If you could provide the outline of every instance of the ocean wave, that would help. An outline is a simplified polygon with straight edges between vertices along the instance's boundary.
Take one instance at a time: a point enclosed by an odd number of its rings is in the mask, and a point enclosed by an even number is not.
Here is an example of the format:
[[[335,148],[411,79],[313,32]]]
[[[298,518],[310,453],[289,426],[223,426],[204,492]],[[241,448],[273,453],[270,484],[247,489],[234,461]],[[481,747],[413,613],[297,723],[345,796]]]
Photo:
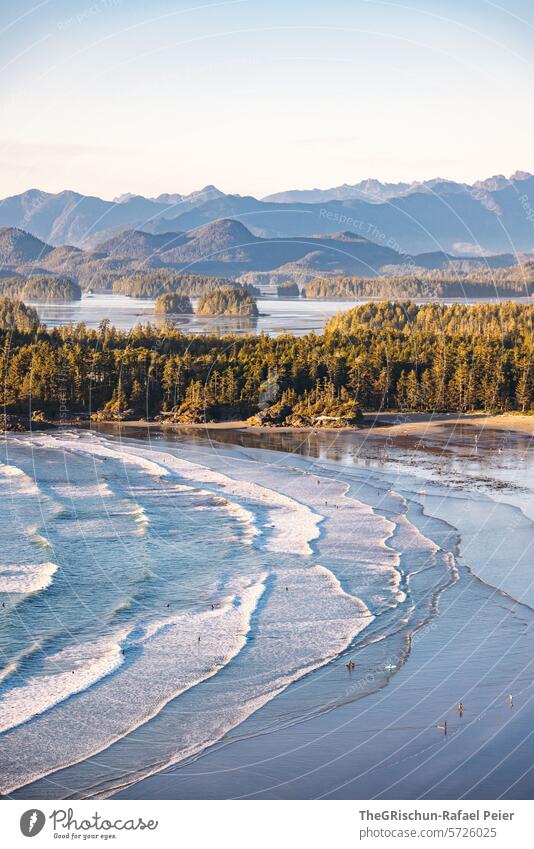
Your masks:
[[[156,463],[168,473],[174,472],[187,479],[204,484],[212,484],[222,488],[230,495],[248,500],[264,507],[270,515],[270,533],[264,544],[266,549],[279,553],[295,553],[309,555],[312,551],[309,543],[319,536],[318,525],[324,517],[292,498],[277,491],[253,482],[236,480],[223,473],[211,470],[206,466],[177,457],[166,452],[150,452],[128,446],[127,450],[132,458],[139,457],[146,459],[146,455],[150,453],[151,461]]]
[[[176,739],[170,742],[168,754],[149,766],[136,770],[135,781],[177,762],[187,760],[220,740],[226,734],[290,686],[334,660],[375,619],[362,600],[344,591],[336,576],[326,567],[317,564],[310,567],[276,569],[270,576],[268,603],[258,612],[254,640],[247,645],[246,655],[240,655],[233,670],[233,684],[216,691],[191,689],[188,693],[190,701],[176,704],[178,710],[188,717],[187,727],[179,726],[175,728]],[[92,793],[93,797],[104,798],[118,788],[109,783],[107,789]],[[160,720],[164,724],[166,720],[162,713]],[[124,782],[124,774],[119,781]]]
[[[24,564],[8,564],[0,565],[0,593],[27,594],[44,590],[52,583],[53,577],[58,569],[58,565],[52,562],[44,562],[46,563],[28,565]]]
[[[51,544],[48,538],[43,535],[44,534],[39,533],[37,528],[32,527],[27,530],[28,535],[31,541],[43,548],[50,548]]]
[[[191,610],[167,616],[156,616],[137,623],[113,637],[65,650],[50,658],[46,674],[37,676],[0,701],[0,728],[12,727],[9,735],[0,738],[0,754],[6,768],[0,780],[0,792],[6,793],[56,769],[81,760],[105,748],[154,716],[171,700],[216,674],[239,654],[246,643],[253,613],[265,588],[265,573],[256,578],[234,579],[229,586],[227,596],[214,607],[199,613]],[[33,721],[24,726],[24,746],[20,745],[16,724],[33,717]],[[121,665],[123,658],[120,641],[126,650],[134,649],[133,662]],[[68,665],[67,669],[54,670],[53,665]]]
[[[237,480],[225,474],[166,452],[140,448],[122,444],[120,448],[111,447],[105,440],[94,437],[89,440],[79,440],[73,445],[70,439],[50,436],[41,436],[34,438],[35,443],[51,447],[67,448],[73,451],[115,459],[124,463],[138,465],[157,478],[163,478],[173,474],[204,485],[210,484],[223,489],[231,496],[249,501],[265,508],[269,514],[269,533],[263,547],[274,552],[310,555],[312,551],[310,543],[319,537],[320,533],[318,526],[324,517],[293,498],[275,490],[247,480]]]
[[[39,488],[33,479],[21,469],[13,465],[5,464],[0,462],[0,481],[3,481],[12,495],[27,495],[32,496],[39,495]]]
[[[211,491],[203,490],[195,490],[199,495],[208,496],[210,503],[203,505],[198,505],[193,508],[194,511],[201,511],[213,509],[219,509],[225,512],[242,526],[242,541],[247,544],[251,544],[256,536],[261,535],[261,530],[257,527],[255,515],[241,504],[231,501],[222,496],[214,495]]]
[[[15,675],[19,668],[22,661],[31,656],[36,652],[40,650],[42,646],[41,640],[37,640],[23,649],[8,662],[5,666],[0,669],[0,684],[12,676]]]
[[[117,669],[123,660],[120,642],[125,632],[110,638],[94,639],[87,643],[67,648],[47,657],[44,661],[42,671],[28,678],[23,682],[0,693],[0,733],[24,723],[48,710],[76,693],[85,690],[96,682]]]
[[[88,498],[108,498],[113,496],[114,494],[107,481],[103,480],[95,484],[89,484],[84,482],[83,486],[69,483],[53,484],[50,488],[60,497],[73,499]]]

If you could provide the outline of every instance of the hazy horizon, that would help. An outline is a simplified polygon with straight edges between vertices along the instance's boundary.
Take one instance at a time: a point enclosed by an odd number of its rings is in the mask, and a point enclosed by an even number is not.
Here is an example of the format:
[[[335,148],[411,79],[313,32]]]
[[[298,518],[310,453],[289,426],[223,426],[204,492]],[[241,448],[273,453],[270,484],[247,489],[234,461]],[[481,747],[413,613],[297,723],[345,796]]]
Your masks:
[[[0,138],[0,182],[2,197],[18,194],[33,186],[52,193],[67,189],[108,198],[131,192],[153,197],[165,192],[189,193],[211,183],[223,191],[260,197],[288,189],[326,188],[372,177],[385,182],[424,180],[440,176],[468,184],[494,174],[510,174],[518,168],[534,172],[534,153],[531,146],[534,118],[527,105],[532,87],[532,36],[534,9],[523,0],[513,0],[504,6],[478,0],[467,5],[455,0],[420,0],[408,8],[397,2],[294,2],[288,7],[276,0],[267,7],[257,0],[224,0],[218,3],[188,3],[157,0],[148,6],[140,0],[50,0],[46,3],[23,0],[0,8],[0,41],[3,55],[2,132]]]
[[[187,191],[183,191],[179,188],[171,187],[163,190],[155,195],[144,195],[140,192],[127,189],[112,196],[98,195],[93,192],[84,192],[72,186],[65,186],[56,192],[50,192],[39,185],[30,185],[20,191],[14,192],[13,197],[32,191],[40,191],[52,194],[58,194],[71,191],[88,197],[97,196],[104,200],[111,201],[118,200],[128,195],[147,198],[156,200],[159,196],[169,194],[180,194],[184,196],[210,188],[216,189],[228,195],[254,197],[258,200],[280,192],[327,190],[339,187],[328,185],[306,185],[300,186],[288,185],[276,190],[259,196],[250,191],[238,192],[231,189],[226,190],[220,185],[210,182],[206,182]],[[510,179],[517,173],[532,173],[517,167],[514,172],[510,173],[497,172],[478,177],[471,181],[456,180],[448,175],[439,174],[419,179],[406,180],[394,179],[383,179],[373,176],[364,177],[353,181],[346,180],[338,186],[351,186],[369,180],[377,180],[384,184],[406,183],[415,185],[433,180],[439,180],[462,183],[473,185],[478,182],[498,177]]]

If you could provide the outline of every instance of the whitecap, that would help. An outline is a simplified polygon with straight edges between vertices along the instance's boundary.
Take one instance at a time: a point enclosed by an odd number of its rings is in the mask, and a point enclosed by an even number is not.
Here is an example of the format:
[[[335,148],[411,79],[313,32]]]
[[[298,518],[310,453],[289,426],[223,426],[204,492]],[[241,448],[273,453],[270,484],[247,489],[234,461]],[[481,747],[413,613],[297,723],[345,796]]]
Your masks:
[[[42,671],[29,677],[20,684],[0,693],[0,732],[24,723],[54,706],[76,693],[86,689],[105,676],[116,670],[123,660],[120,644],[123,633],[110,638],[95,639],[88,642],[64,649],[45,658]]]
[[[44,562],[46,563],[28,565],[24,564],[16,564],[0,565],[0,593],[27,594],[40,591],[47,588],[52,582],[54,575],[58,569],[58,565],[52,562]]]

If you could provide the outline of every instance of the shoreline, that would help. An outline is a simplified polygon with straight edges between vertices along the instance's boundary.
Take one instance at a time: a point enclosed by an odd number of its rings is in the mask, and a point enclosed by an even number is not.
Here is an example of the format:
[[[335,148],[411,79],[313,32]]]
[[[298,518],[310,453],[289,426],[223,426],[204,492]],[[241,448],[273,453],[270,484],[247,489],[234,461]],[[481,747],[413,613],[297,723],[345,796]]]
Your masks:
[[[331,427],[303,427],[285,426],[273,427],[248,425],[245,420],[195,423],[176,423],[167,425],[161,422],[141,420],[91,422],[86,424],[94,425],[113,426],[119,428],[141,428],[154,429],[164,432],[182,432],[190,430],[242,430],[248,432],[274,434],[279,433],[316,434],[327,433],[331,434],[342,433],[383,436],[384,434],[423,436],[429,431],[433,432],[465,425],[483,430],[503,430],[534,435],[534,415],[522,414],[489,414],[485,413],[451,414],[401,413],[392,411],[383,413],[366,412],[361,426],[337,428]],[[75,425],[85,427],[85,423]]]
[[[145,419],[134,419],[126,421],[106,420],[96,421],[74,419],[61,422],[49,421],[30,421],[12,413],[14,428],[5,427],[2,433],[29,433],[42,430],[53,431],[69,428],[92,429],[108,428],[146,430],[153,430],[163,433],[186,433],[190,431],[241,431],[252,434],[299,434],[303,436],[317,436],[321,434],[350,434],[364,438],[400,437],[405,436],[421,439],[426,436],[449,437],[454,429],[467,426],[479,433],[489,430],[504,431],[534,437],[534,415],[518,413],[402,413],[394,410],[381,413],[368,412],[363,414],[363,420],[358,427],[298,427],[290,426],[270,427],[259,425],[249,425],[246,420],[231,420],[216,422],[177,422],[170,424],[160,421],[149,421]]]
[[[391,633],[384,641],[356,646],[275,697],[199,753],[167,766],[111,793],[114,799],[285,798],[307,799],[325,795],[332,798],[455,798],[459,795],[472,798],[515,794],[528,798],[531,790],[527,779],[522,779],[525,758],[531,763],[532,747],[524,747],[522,757],[501,768],[532,725],[532,710],[522,679],[531,654],[526,633],[532,614],[460,565],[459,579],[442,594],[437,616],[410,636],[410,663],[404,663]],[[420,427],[454,443],[457,435],[465,443],[465,434],[449,428],[464,418],[414,415],[411,421],[400,422],[397,413],[384,416],[390,427],[349,429],[349,442],[357,432],[362,442],[373,433],[378,438]],[[87,423],[104,432],[115,431],[116,437],[132,438],[170,435],[209,439],[210,425],[161,427],[159,422]],[[98,757],[22,787],[11,795],[18,800],[43,797],[43,789],[55,798],[58,785],[72,786],[69,769],[83,778],[100,761]],[[220,423],[212,430],[213,440],[224,439],[238,443],[260,430],[274,437],[279,428],[249,428],[241,422]],[[183,704],[171,706],[161,718],[161,727],[178,727]],[[393,664],[396,668],[387,678],[387,685],[366,693],[366,674],[377,680]],[[424,512],[409,516],[424,534],[426,521]],[[91,783],[86,797],[82,789],[78,798],[105,798]],[[305,452],[323,429],[311,432],[314,440],[300,433]],[[422,449],[438,453],[440,446],[433,437]],[[348,672],[344,661],[355,656],[357,672]],[[286,428],[286,439],[293,442],[301,429]],[[511,713],[506,695],[514,691],[516,709]],[[450,723],[447,739],[439,730],[444,718]],[[258,432],[255,439],[269,449],[269,440]],[[502,654],[503,637],[515,648]],[[459,716],[456,707],[460,701],[465,704],[465,716]],[[487,416],[471,417],[472,422],[483,424]],[[336,442],[331,429],[324,442]],[[425,571],[413,580],[426,581]],[[487,749],[494,753],[488,768]],[[285,722],[286,717],[299,717],[296,722]],[[404,446],[401,437],[395,447]]]
[[[532,721],[532,707],[523,678],[530,656],[528,640],[521,635],[531,620],[531,609],[498,591],[459,562],[457,579],[441,596],[436,617],[411,636],[409,663],[399,663],[385,686],[368,693],[351,688],[350,671],[345,696],[340,698],[338,688],[346,675],[345,659],[356,656],[356,684],[363,664],[354,648],[330,663],[320,676],[308,676],[305,688],[291,687],[193,758],[183,759],[112,794],[113,799],[315,799],[382,799],[531,798],[531,788],[526,768],[531,762],[531,748],[520,758],[508,763],[520,741],[524,740]],[[291,716],[317,686],[329,708],[304,715],[296,722],[276,722],[282,717]],[[445,432],[457,419],[446,416],[435,422],[434,434],[442,425]],[[377,429],[377,435],[391,433],[394,426],[404,436],[405,423]],[[507,634],[515,650],[501,653],[503,634]],[[412,432],[430,423],[426,420],[409,422]],[[392,649],[386,644],[382,663],[391,663]],[[449,724],[448,737],[439,731],[445,718]],[[515,710],[510,711],[508,692],[515,694]],[[470,420],[485,427],[486,415]],[[465,715],[458,714],[457,703],[466,704]],[[419,520],[426,522],[424,509]]]

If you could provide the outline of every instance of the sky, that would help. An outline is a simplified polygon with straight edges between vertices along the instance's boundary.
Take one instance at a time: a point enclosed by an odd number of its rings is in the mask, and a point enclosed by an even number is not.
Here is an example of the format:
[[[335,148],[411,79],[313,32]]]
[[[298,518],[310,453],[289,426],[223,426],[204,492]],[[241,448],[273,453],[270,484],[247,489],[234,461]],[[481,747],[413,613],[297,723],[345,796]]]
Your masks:
[[[328,187],[372,177],[385,181],[412,181],[439,176],[469,182],[495,174],[534,169],[534,112],[531,101],[534,78],[534,4],[529,0],[407,0],[219,0],[2,0],[0,11],[0,196],[5,197],[33,187],[53,192],[69,189],[110,199],[127,191],[153,197],[163,192],[187,193],[212,183],[224,191],[261,197],[284,189]]]

